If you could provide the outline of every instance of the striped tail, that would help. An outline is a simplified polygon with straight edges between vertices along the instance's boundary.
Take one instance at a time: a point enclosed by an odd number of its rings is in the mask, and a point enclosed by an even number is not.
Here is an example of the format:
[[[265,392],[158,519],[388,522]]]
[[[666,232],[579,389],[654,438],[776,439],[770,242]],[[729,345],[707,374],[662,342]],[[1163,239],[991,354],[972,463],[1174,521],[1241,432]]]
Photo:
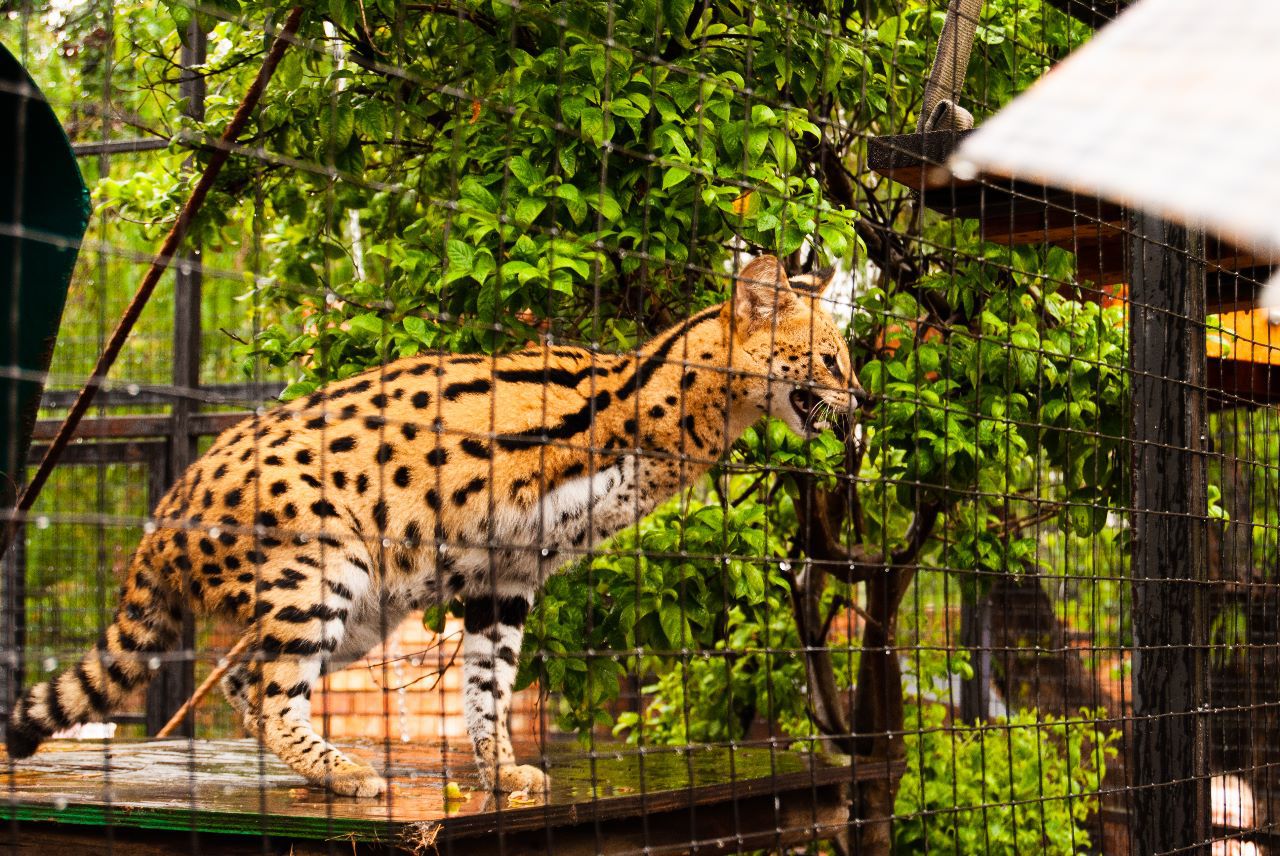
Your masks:
[[[158,591],[135,589],[127,594],[111,626],[77,664],[48,681],[30,687],[16,703],[10,715],[5,736],[6,748],[11,759],[27,758],[54,733],[79,723],[103,720],[123,703],[132,691],[148,683],[154,672],[152,659],[178,644],[181,613],[162,601]]]

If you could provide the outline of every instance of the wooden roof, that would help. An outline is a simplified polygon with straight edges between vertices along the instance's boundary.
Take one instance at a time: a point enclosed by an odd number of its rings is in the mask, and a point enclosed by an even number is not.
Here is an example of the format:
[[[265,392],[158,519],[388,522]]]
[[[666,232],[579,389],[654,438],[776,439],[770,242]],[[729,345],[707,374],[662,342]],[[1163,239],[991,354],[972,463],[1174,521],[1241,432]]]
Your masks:
[[[1118,203],[1052,186],[980,173],[971,177],[956,177],[946,165],[953,151],[971,132],[944,131],[873,138],[868,147],[868,168],[915,191],[924,206],[948,217],[978,220],[983,239],[1000,244],[1046,244],[1062,247],[1076,255],[1076,277],[1082,299],[1097,299],[1126,282],[1130,272],[1128,212]],[[1273,334],[1264,314],[1250,315],[1263,283],[1270,277],[1276,260],[1251,252],[1212,236],[1205,241],[1206,311],[1210,314],[1226,313],[1236,334],[1234,347],[1222,348],[1223,340],[1209,341],[1208,377],[1212,402],[1219,407],[1280,402],[1280,330]]]

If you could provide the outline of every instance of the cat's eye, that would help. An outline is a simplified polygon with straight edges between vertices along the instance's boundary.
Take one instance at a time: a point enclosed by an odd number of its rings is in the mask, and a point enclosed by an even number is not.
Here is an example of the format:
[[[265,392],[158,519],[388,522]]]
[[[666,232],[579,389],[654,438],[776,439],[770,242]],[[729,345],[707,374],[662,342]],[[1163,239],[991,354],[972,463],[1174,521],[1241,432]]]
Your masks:
[[[836,379],[842,379],[842,376],[836,355],[832,353],[823,354],[823,361],[825,366]]]

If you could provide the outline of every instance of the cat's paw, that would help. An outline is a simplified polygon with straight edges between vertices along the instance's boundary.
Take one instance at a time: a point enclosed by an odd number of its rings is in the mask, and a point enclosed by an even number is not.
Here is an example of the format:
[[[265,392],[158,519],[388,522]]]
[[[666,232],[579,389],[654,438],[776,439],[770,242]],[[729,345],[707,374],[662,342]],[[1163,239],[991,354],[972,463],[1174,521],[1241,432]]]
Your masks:
[[[515,793],[522,792],[527,794],[531,797],[543,797],[549,789],[549,777],[540,768],[530,765],[505,765],[499,769],[497,785],[497,790],[507,793]]]
[[[388,786],[386,780],[379,775],[370,767],[354,767],[334,773],[327,782],[328,786],[333,792],[343,796],[364,797],[376,797],[386,792]]]

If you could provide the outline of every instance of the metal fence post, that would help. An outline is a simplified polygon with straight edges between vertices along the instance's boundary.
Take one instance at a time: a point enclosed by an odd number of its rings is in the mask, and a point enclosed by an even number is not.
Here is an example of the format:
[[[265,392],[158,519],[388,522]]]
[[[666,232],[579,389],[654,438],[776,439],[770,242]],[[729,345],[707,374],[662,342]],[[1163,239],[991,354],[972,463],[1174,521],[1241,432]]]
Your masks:
[[[1132,562],[1133,718],[1129,779],[1133,853],[1193,852],[1208,846],[1210,819],[1207,728],[1203,707],[1207,699],[1207,616],[1203,583],[1207,577],[1207,516],[1204,290],[1203,237],[1149,215],[1136,215],[1130,247],[1131,276],[1129,305],[1133,460]]]
[[[175,262],[175,276],[172,382],[177,389],[171,404],[172,430],[165,476],[165,489],[180,476],[195,458],[197,447],[190,420],[200,405],[189,393],[200,384],[202,274],[200,264],[202,251],[197,237],[187,239],[187,249]],[[146,709],[146,730],[151,736],[158,732],[195,690],[194,661],[189,657],[195,642],[193,621],[188,615],[184,623],[179,659],[166,663],[149,688]],[[204,120],[205,82],[203,76],[190,70],[204,63],[206,55],[206,36],[193,16],[182,51],[182,65],[186,71],[180,83],[180,94],[185,101],[184,114],[198,121]],[[174,732],[182,736],[191,736],[186,723]]]

